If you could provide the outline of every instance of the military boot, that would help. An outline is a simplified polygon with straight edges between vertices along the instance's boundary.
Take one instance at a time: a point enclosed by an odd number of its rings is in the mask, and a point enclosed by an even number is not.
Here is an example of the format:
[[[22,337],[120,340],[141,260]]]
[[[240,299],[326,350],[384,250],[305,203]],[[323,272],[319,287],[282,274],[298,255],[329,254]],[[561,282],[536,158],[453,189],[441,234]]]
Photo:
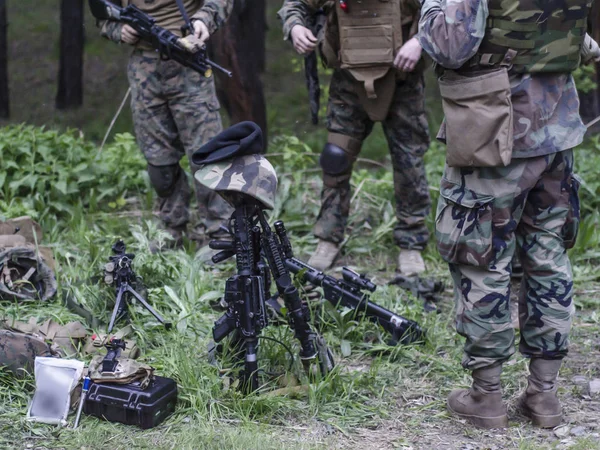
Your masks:
[[[338,254],[341,248],[340,245],[332,242],[319,239],[318,245],[315,251],[308,261],[308,265],[314,267],[315,269],[323,271],[329,269],[332,265]]]
[[[521,413],[532,420],[533,425],[543,428],[553,428],[561,424],[562,420],[562,409],[557,396],[557,379],[562,360],[547,360],[539,358],[531,358],[529,366],[530,374],[528,378],[528,385],[524,394],[519,398],[518,407]]]
[[[483,428],[503,428],[508,426],[508,419],[506,406],[502,403],[502,396],[500,378],[502,367],[501,365],[494,366],[472,371],[473,383],[471,389],[463,389],[453,390],[448,397],[447,404],[449,411],[453,414],[468,421],[475,426]]]
[[[407,249],[401,249],[400,253],[398,257],[398,271],[406,276],[410,276],[417,275],[425,271],[425,264],[421,254],[421,250]]]

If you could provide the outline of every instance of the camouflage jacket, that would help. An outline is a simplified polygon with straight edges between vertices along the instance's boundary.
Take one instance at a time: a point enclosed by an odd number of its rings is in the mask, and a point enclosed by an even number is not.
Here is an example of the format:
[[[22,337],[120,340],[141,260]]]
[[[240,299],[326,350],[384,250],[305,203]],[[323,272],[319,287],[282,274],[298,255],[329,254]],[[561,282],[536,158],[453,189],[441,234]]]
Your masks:
[[[520,74],[509,72],[514,116],[514,141],[513,158],[534,157],[557,152],[575,147],[582,142],[586,129],[579,115],[579,100],[573,77],[569,74]],[[488,15],[488,5],[486,0],[423,0],[418,38],[423,48],[436,63],[447,69],[458,69],[475,55],[484,37]]]
[[[190,15],[191,20],[201,20],[206,26],[211,34],[221,27],[227,20],[234,6],[234,0],[184,0],[184,6]],[[157,19],[157,24],[176,34],[181,34],[180,28],[183,23],[183,18],[174,0],[155,0],[151,1],[143,0],[110,0],[114,3],[120,6],[125,6],[128,4],[133,4],[146,13]],[[110,21],[100,22],[102,36],[116,42],[121,42],[121,33],[122,23]],[[149,45],[141,42],[137,47],[145,49],[150,49]]]

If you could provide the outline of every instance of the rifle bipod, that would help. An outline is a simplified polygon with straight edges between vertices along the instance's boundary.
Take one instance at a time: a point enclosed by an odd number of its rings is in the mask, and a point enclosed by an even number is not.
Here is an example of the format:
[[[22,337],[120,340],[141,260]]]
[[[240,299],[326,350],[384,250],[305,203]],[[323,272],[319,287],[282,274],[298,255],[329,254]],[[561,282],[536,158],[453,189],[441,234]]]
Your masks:
[[[234,256],[236,257],[236,274],[227,279],[223,301],[226,308],[225,314],[215,322],[213,329],[213,338],[217,344],[231,334],[230,347],[239,362],[243,366],[241,380],[243,389],[247,392],[255,391],[260,387],[258,360],[259,340],[268,338],[261,335],[261,331],[268,326],[269,320],[266,301],[270,296],[271,285],[274,281],[279,296],[283,299],[287,313],[287,322],[300,344],[300,358],[304,368],[309,376],[325,376],[334,366],[333,358],[323,338],[310,327],[310,310],[302,300],[285,263],[284,248],[278,237],[271,229],[264,216],[262,209],[254,202],[247,200],[238,204],[231,217],[229,231],[233,240],[210,241],[210,248],[221,251],[211,258],[215,264]]]

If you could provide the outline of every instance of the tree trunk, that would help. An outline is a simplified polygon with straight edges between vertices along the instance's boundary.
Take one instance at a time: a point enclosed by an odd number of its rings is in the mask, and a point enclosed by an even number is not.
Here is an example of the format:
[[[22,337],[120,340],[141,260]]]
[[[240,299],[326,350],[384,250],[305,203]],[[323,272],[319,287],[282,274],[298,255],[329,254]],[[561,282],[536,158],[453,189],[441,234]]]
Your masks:
[[[213,56],[216,62],[233,72],[232,79],[218,73],[218,93],[220,101],[231,119],[232,123],[248,120],[256,122],[262,129],[266,139],[267,127],[265,102],[262,82],[259,76],[265,71],[265,55],[266,11],[265,0],[235,0],[235,5],[232,13],[225,26],[211,37],[211,48]]]
[[[56,99],[56,107],[59,109],[77,108],[83,104],[83,63],[84,41],[84,4],[83,0],[62,0],[61,5],[61,24],[60,47],[59,75],[57,96]]]
[[[596,41],[596,42],[600,43],[600,3],[596,1],[592,11],[592,35]],[[597,86],[595,94],[595,106],[596,116],[600,115],[600,63],[596,63],[596,82]]]
[[[8,73],[8,48],[7,29],[8,27],[6,5],[6,0],[0,0],[0,118],[9,119],[10,112]]]

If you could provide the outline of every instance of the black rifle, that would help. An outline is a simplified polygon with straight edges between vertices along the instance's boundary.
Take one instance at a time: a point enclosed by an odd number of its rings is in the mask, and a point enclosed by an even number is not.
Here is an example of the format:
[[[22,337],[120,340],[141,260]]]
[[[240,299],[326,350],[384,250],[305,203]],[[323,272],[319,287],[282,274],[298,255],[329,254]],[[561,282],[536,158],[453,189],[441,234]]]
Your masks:
[[[114,255],[109,257],[109,261],[105,266],[105,282],[114,286],[116,290],[116,300],[107,331],[107,334],[111,332],[118,317],[124,316],[126,312],[127,301],[132,297],[139,301],[166,329],[170,329],[172,325],[164,320],[161,315],[152,308],[147,302],[132,286],[137,280],[137,276],[133,270],[132,265],[135,254],[126,252],[126,247],[123,241],[119,240],[111,247]]]
[[[96,19],[117,21],[128,25],[135,29],[141,39],[147,42],[165,58],[173,60],[184,66],[192,69],[206,77],[210,77],[214,68],[232,78],[232,73],[209,59],[205,47],[192,53],[180,43],[181,38],[175,34],[157,25],[155,19],[145,13],[133,5],[129,5],[123,8],[116,5],[107,0],[89,0],[90,9]]]
[[[321,287],[325,298],[335,306],[342,305],[363,314],[371,320],[381,325],[391,336],[389,344],[393,345],[410,343],[424,339],[425,331],[415,322],[394,313],[370,301],[368,293],[374,292],[377,286],[364,276],[357,273],[346,267],[342,269],[343,280],[339,280],[329,276],[294,257],[292,248],[283,221],[278,221],[273,225],[281,243],[285,256],[285,264],[289,271],[295,274],[300,274],[303,279],[313,285]]]
[[[319,115],[321,91],[318,70],[318,64],[317,49],[304,57],[305,80],[309,95],[309,101],[311,116],[311,120],[314,125],[319,124]],[[309,28],[315,37],[319,39],[325,24],[326,17],[323,11],[319,10],[317,14],[309,18]]]
[[[250,392],[259,388],[257,352],[261,332],[268,324],[266,301],[270,296],[269,292],[272,279],[284,301],[287,311],[288,324],[293,329],[301,347],[300,357],[305,369],[312,375],[314,371],[325,376],[333,367],[333,359],[324,341],[310,326],[310,312],[306,304],[302,301],[284,261],[281,244],[269,226],[260,207],[251,198],[241,194],[237,194],[239,201],[235,202],[236,207],[231,218],[232,241],[213,241],[209,244],[211,249],[222,250],[212,258],[216,264],[235,255],[236,258],[237,273],[226,281],[224,300],[227,306],[227,312],[216,321],[213,330],[213,339],[218,343],[233,332],[232,344],[235,349],[244,352],[244,367],[242,377],[242,388]]]

